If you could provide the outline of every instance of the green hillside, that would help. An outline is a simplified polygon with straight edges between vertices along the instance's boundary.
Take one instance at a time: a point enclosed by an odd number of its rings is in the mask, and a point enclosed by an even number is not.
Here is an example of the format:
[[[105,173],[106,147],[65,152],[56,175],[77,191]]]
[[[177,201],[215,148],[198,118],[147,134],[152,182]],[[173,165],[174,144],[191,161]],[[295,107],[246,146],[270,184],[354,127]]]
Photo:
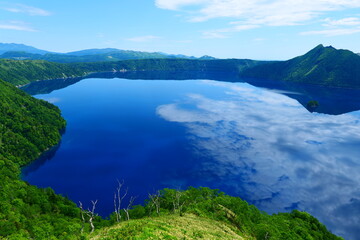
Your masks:
[[[242,78],[250,78],[265,79],[287,81],[322,85],[334,87],[339,87],[360,88],[360,56],[348,50],[338,50],[332,47],[324,47],[323,45],[319,45],[304,55],[292,59],[287,61],[282,61],[264,64],[248,69],[239,74]]]
[[[55,239],[67,235],[66,239],[78,233],[80,226],[80,221],[78,220],[79,210],[74,203],[56,194],[50,189],[40,189],[34,186],[31,186],[20,180],[20,167],[38,158],[42,152],[57,144],[61,140],[60,132],[65,126],[65,120],[61,118],[59,109],[46,101],[38,100],[30,96],[6,82],[0,80],[0,238],[13,239]]]
[[[132,60],[113,62],[82,63],[76,63],[71,65],[78,69],[81,69],[84,73],[85,71],[92,72],[121,71],[227,71],[238,72],[261,63],[263,62],[244,59],[235,59],[213,60],[201,60],[179,59],[145,59],[143,60]]]
[[[227,71],[236,72],[261,63],[257,61],[232,59],[226,60],[200,60],[178,59],[155,59],[131,60],[112,62],[78,63],[66,64],[43,61],[44,60],[14,60],[0,59],[0,78],[15,85],[23,85],[34,81],[60,78],[79,77],[84,76],[91,72],[133,71],[216,71]]]
[[[271,215],[261,212],[257,208],[238,198],[229,196],[217,190],[213,190],[208,188],[189,188],[188,190],[182,191],[171,189],[165,189],[150,197],[144,206],[135,206],[134,209],[129,211],[130,218],[138,218],[134,220],[121,222],[111,227],[104,228],[97,231],[90,235],[91,239],[271,239],[275,240],[282,239],[286,240],[305,239],[324,239],[328,240],[335,239],[342,239],[332,234],[316,219],[307,213],[296,211]],[[122,219],[127,219],[125,212],[122,212]],[[111,219],[115,220],[114,214]]]
[[[104,228],[89,237],[94,240],[133,239],[206,239],[210,240],[215,239],[233,240],[240,239],[256,239],[249,236],[241,237],[246,234],[242,233],[232,225],[219,221],[191,214],[186,214],[181,217],[177,215],[166,215],[159,217],[147,217],[142,219],[126,221],[111,227]]]
[[[14,60],[0,59],[0,78],[6,81],[15,85],[21,85],[29,83],[33,81],[40,80],[52,79],[57,78],[65,78],[69,77],[82,76],[86,74],[80,70],[73,67],[74,66],[63,64],[53,63],[45,61],[38,61],[24,60],[26,61]]]

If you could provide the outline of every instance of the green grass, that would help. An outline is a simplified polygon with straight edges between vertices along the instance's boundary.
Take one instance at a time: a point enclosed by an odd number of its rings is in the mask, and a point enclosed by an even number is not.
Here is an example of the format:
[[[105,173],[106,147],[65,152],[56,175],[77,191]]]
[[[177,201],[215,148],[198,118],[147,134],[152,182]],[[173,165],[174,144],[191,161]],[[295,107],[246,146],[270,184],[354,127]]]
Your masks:
[[[111,227],[100,230],[91,235],[90,234],[90,239],[97,240],[123,239],[182,239],[206,239],[210,240],[215,239],[255,239],[248,237],[243,237],[237,228],[229,224],[207,218],[201,217],[191,214],[187,214],[183,216],[173,215],[168,215],[152,218],[148,217],[143,219],[126,221]]]

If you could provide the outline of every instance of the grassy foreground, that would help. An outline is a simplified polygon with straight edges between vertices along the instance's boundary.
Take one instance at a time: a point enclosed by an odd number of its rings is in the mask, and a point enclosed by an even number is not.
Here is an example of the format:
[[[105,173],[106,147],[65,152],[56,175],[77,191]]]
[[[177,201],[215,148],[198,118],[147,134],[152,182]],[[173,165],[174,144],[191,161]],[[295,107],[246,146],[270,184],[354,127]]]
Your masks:
[[[202,217],[197,216],[193,214],[186,214],[181,217],[177,215],[169,215],[151,218],[149,217],[142,219],[126,221],[114,226],[102,229],[94,234],[90,235],[90,239],[95,240],[128,239],[210,239],[227,239],[231,240],[240,239],[254,239],[250,237],[242,237],[238,229],[229,224]]]

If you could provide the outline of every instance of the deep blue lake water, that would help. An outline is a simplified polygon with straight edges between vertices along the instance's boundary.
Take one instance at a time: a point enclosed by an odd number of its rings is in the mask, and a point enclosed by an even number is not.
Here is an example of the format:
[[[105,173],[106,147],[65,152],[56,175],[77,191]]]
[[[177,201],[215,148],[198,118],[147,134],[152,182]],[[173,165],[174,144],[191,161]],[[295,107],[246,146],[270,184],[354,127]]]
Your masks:
[[[239,196],[269,213],[289,211],[296,209],[307,211],[316,217],[335,233],[350,239],[359,239],[360,227],[360,111],[344,113],[337,111],[332,114],[310,112],[290,95],[304,99],[310,98],[305,92],[268,90],[243,83],[235,83],[204,80],[139,80],[90,78],[47,94],[40,94],[35,96],[59,106],[68,124],[60,145],[47,155],[23,169],[23,179],[34,185],[51,188],[76,202],[81,201],[86,205],[91,200],[99,199],[97,212],[105,216],[113,211],[113,196],[118,180],[124,180],[130,195],[137,196],[139,204],[149,194],[166,187],[184,189],[190,186],[202,186],[217,188],[233,196]],[[339,107],[334,100],[333,109],[340,109],[344,102],[339,102]],[[355,96],[360,96],[360,90],[350,92]],[[348,93],[345,99],[351,98]]]

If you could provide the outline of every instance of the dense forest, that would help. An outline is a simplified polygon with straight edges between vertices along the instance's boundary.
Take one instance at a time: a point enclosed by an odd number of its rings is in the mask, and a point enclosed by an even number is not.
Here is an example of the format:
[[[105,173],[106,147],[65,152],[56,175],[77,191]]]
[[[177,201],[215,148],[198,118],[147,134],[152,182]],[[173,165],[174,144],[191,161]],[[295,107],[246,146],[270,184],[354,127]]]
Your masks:
[[[34,81],[58,78],[66,78],[85,75],[86,73],[80,71],[80,70],[73,67],[69,65],[53,63],[45,61],[35,60],[37,61],[25,60],[26,61],[14,60],[0,59],[0,79],[4,80],[15,85],[21,85],[29,83]]]
[[[20,168],[38,157],[44,151],[59,142],[60,138],[60,132],[65,126],[65,120],[61,118],[59,109],[46,101],[38,100],[30,96],[6,82],[0,80],[0,237],[6,237],[6,239],[27,239],[31,238],[42,239],[51,239],[51,236],[71,238],[74,233],[78,234],[78,230],[80,222],[78,218],[79,210],[74,203],[65,198],[55,194],[53,190],[49,189],[39,189],[20,180]]]
[[[204,71],[214,71],[237,72],[260,63],[256,61],[231,59],[227,60],[200,60],[178,59],[155,59],[131,60],[112,62],[78,63],[66,64],[56,63],[39,60],[12,60],[0,59],[0,79],[3,79],[15,85],[23,85],[34,81],[51,79],[77,77],[81,77],[93,72],[133,71]]]

